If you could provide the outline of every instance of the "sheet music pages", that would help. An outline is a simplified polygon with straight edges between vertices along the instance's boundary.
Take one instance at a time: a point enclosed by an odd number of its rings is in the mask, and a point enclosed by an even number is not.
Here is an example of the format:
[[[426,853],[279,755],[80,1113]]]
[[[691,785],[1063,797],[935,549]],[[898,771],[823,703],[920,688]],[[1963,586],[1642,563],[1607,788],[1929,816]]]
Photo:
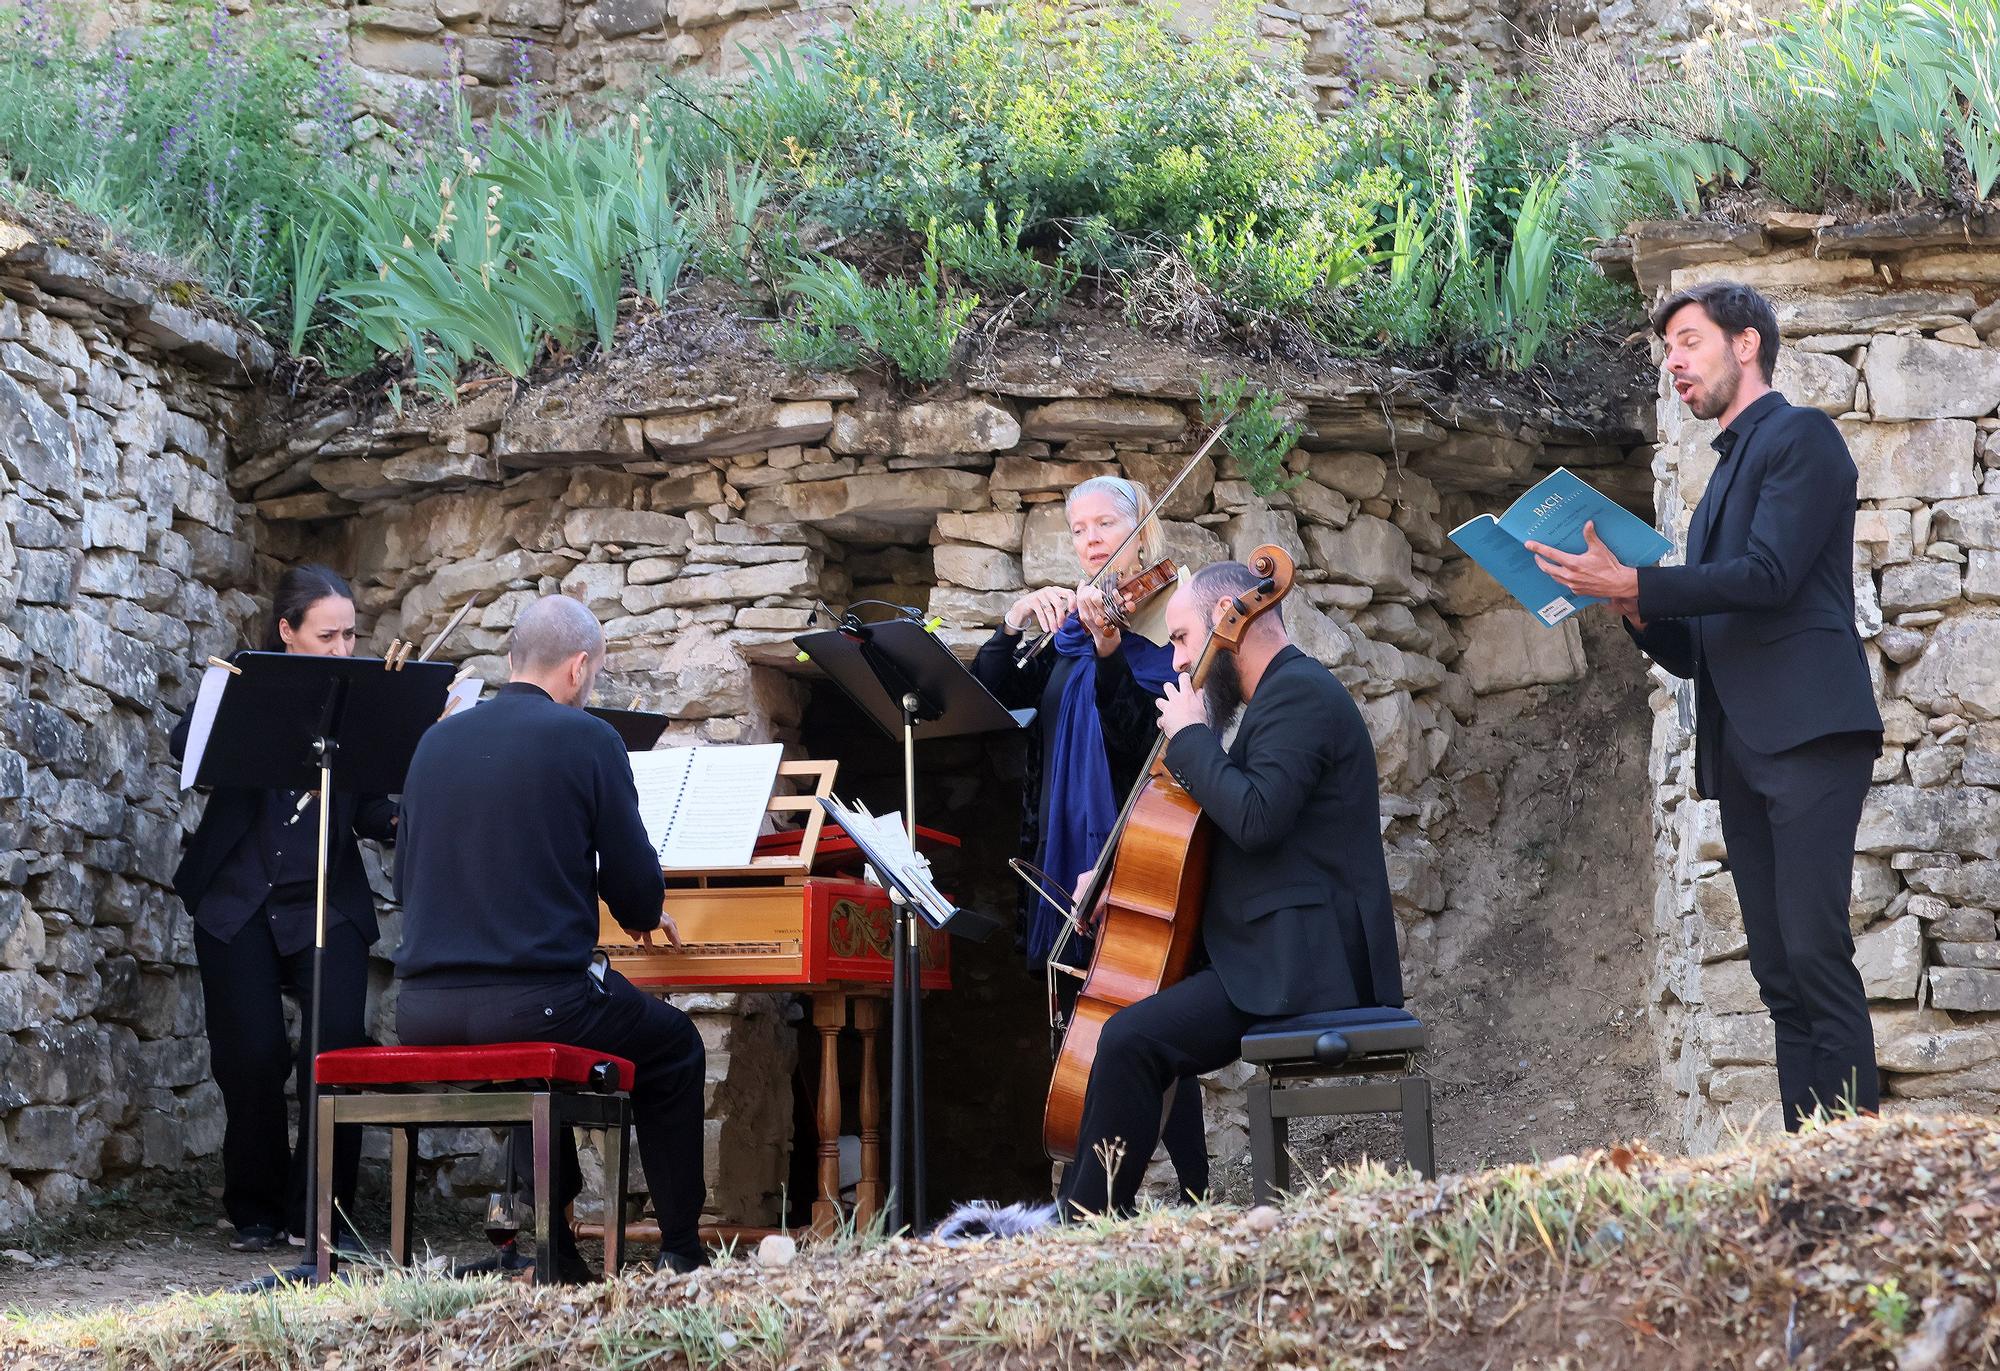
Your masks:
[[[212,663],[205,669],[189,720],[189,728],[181,766],[180,787],[185,790],[194,785],[223,695],[232,673],[230,668]]]
[[[852,809],[831,798],[820,802],[869,858],[872,865],[881,867],[914,901],[915,908],[933,928],[942,928],[959,911],[932,883],[928,861],[913,852],[906,831],[899,825],[890,824],[859,809]]]
[[[783,754],[783,744],[668,749],[628,754],[639,794],[641,816],[664,869],[739,867],[750,865]]]
[[[455,681],[447,692],[446,704],[439,718],[446,717],[474,707],[480,702],[484,684],[480,677],[468,676]]]

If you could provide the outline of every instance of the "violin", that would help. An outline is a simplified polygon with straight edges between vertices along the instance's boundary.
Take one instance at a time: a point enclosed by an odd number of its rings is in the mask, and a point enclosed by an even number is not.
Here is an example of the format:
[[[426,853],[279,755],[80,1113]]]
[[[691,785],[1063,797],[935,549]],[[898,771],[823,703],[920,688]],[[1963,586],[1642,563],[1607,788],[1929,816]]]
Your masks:
[[[1120,582],[1107,598],[1121,630],[1126,626],[1120,616],[1132,614],[1147,601],[1176,583],[1178,574],[1170,558],[1159,562]],[[1117,546],[1102,568],[1090,578],[1090,584],[1096,585],[1137,541],[1146,525],[1159,517],[1159,511],[1187,479],[1227,429],[1227,420],[1217,427],[1186,461],[1180,470],[1153,501],[1153,506]],[[1017,668],[1025,667],[1055,636],[1049,633],[1023,646],[1014,660]]]
[[[1161,736],[1075,907],[1075,912],[1102,909],[1090,965],[1067,1024],[1050,1085],[1043,1125],[1044,1149],[1056,1160],[1075,1161],[1084,1101],[1103,1024],[1117,1011],[1183,979],[1196,942],[1205,895],[1212,828],[1193,798],[1165,772],[1165,736]],[[1278,605],[1292,588],[1295,567],[1288,553],[1268,544],[1255,550],[1247,563],[1262,581],[1219,614],[1190,675],[1194,688],[1200,688],[1219,652],[1236,650],[1249,624]]]

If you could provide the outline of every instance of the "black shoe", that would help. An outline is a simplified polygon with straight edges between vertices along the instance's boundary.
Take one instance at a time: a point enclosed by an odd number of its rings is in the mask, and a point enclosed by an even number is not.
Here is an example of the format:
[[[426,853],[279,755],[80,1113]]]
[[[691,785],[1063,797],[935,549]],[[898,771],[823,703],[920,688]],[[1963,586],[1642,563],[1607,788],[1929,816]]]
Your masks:
[[[239,1225],[229,1243],[233,1250],[244,1252],[262,1252],[283,1244],[286,1240],[286,1234],[275,1225],[261,1224]]]
[[[655,1271],[670,1271],[676,1274],[688,1274],[709,1265],[706,1249],[699,1250],[699,1256],[691,1256],[662,1248],[656,1256],[654,1267]]]

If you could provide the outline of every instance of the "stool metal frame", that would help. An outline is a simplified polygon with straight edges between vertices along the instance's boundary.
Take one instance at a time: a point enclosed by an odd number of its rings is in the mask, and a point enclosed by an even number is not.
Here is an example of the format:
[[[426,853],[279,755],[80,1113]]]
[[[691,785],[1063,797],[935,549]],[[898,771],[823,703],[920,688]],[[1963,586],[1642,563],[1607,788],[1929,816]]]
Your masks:
[[[1422,1177],[1435,1174],[1430,1081],[1414,1071],[1429,1036],[1422,1024],[1412,1019],[1397,1025],[1359,1025],[1330,1032],[1311,1030],[1282,1037],[1254,1032],[1244,1038],[1244,1059],[1258,1069],[1247,1088],[1248,1127],[1251,1155],[1253,1204],[1271,1203],[1292,1185],[1289,1125],[1291,1118],[1393,1113],[1400,1116],[1406,1162]],[[1393,1075],[1400,1079],[1362,1082],[1355,1078]]]

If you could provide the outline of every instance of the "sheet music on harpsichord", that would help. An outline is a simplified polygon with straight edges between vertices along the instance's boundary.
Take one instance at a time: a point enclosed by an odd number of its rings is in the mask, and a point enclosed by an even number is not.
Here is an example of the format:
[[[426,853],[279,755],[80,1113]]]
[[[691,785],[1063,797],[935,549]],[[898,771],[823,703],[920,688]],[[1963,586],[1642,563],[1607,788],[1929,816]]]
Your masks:
[[[718,745],[628,753],[647,834],[665,869],[706,869],[749,866],[782,760],[783,746],[775,743],[759,745]]]

